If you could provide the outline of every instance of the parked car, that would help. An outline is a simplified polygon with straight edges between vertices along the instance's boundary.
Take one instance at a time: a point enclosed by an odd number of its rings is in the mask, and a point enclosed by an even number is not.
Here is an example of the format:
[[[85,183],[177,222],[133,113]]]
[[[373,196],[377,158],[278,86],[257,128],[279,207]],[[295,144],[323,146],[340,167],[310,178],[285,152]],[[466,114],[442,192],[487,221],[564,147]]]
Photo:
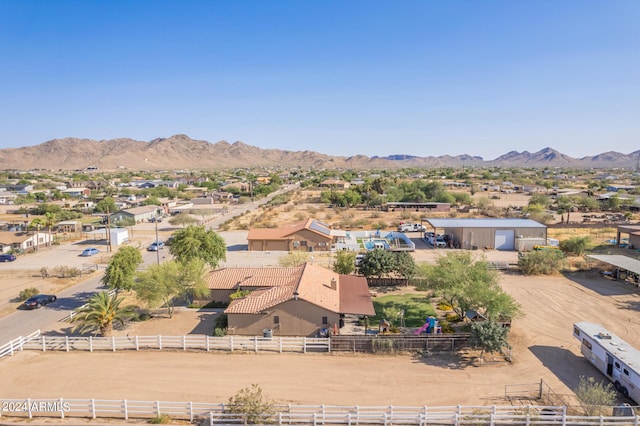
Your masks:
[[[149,222],[153,223],[156,222],[162,222],[162,217],[159,217],[157,218],[154,217],[149,219]]]
[[[24,302],[23,306],[27,309],[36,309],[51,302],[55,302],[58,298],[54,295],[50,295],[40,294],[31,297]]]
[[[428,243],[434,247],[443,248],[447,247],[447,242],[444,236],[440,235],[436,235],[438,236],[430,236],[428,239]]]
[[[11,254],[0,254],[0,262],[11,262],[16,260],[16,256]]]
[[[95,255],[99,253],[99,250],[96,248],[88,248],[84,250],[83,251],[80,255],[80,256],[87,257]]]
[[[152,243],[151,243],[148,248],[147,250],[150,251],[157,251],[163,249],[165,245],[165,243],[161,241],[156,241]]]

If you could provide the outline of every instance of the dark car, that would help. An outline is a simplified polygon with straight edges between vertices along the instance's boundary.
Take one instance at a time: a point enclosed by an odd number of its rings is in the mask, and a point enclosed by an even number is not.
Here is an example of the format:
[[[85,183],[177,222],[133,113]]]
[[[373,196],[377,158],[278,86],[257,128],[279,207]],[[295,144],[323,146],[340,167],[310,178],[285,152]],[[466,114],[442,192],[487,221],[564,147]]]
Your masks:
[[[0,254],[0,262],[11,262],[16,260],[16,256],[11,254]]]
[[[27,309],[36,309],[51,302],[55,302],[58,298],[54,295],[50,295],[40,294],[31,297],[24,302],[23,306]]]

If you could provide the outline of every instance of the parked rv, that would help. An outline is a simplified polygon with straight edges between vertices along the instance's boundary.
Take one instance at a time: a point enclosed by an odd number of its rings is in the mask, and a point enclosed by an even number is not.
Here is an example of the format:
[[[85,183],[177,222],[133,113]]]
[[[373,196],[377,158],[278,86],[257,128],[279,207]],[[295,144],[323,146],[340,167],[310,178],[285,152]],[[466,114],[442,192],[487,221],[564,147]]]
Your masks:
[[[640,373],[638,369],[640,365],[640,352],[623,340],[600,325],[587,322],[579,322],[574,324],[573,336],[581,342],[581,353],[588,360],[614,384],[615,389],[625,397],[629,398],[636,402],[640,401]]]

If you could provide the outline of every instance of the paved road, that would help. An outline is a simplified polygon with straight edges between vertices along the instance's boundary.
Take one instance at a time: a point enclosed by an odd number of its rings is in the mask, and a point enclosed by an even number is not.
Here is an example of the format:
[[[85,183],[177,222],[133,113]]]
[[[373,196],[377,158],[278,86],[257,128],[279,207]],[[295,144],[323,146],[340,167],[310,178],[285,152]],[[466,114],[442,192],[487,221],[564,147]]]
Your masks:
[[[101,273],[79,284],[57,294],[58,300],[37,310],[29,311],[19,310],[0,319],[0,345],[17,337],[27,335],[39,329],[44,331],[53,329],[72,310],[84,304],[90,296],[100,289]],[[27,256],[21,256],[11,267],[17,269],[38,270],[44,266],[51,268],[62,265],[80,267],[87,265],[105,264],[108,260],[106,241],[85,240],[78,242],[53,246]],[[282,252],[246,252],[246,231],[239,232],[220,232],[228,246],[227,260],[219,266],[256,266],[276,265]],[[296,189],[299,185],[289,185],[265,198],[230,208],[229,212],[207,224],[207,228],[216,230],[224,222],[233,217],[239,216],[248,210],[256,209],[278,195]],[[163,261],[170,257],[169,250],[166,248],[158,252],[143,251],[143,258],[145,265]],[[92,257],[78,257],[86,247],[98,247],[102,253]],[[154,235],[144,235],[150,240],[155,240]]]

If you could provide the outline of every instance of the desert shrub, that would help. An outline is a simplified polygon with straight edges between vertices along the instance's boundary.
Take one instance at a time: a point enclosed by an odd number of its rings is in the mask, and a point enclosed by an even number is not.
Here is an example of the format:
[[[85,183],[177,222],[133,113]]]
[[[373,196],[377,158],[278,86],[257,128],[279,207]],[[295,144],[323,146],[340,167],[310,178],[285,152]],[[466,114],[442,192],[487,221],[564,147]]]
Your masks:
[[[221,329],[226,329],[228,326],[228,318],[226,314],[222,314],[216,318],[215,322],[214,329],[220,328]]]
[[[289,252],[287,255],[281,256],[278,260],[279,265],[283,267],[290,267],[299,266],[307,262],[309,258],[308,252]]]
[[[439,323],[442,333],[454,333],[455,331],[452,326],[450,322],[446,320],[440,320]]]
[[[387,228],[387,223],[383,221],[377,221],[372,224],[372,228],[377,229],[383,229]]]
[[[562,269],[563,263],[563,255],[561,251],[555,250],[538,250],[519,255],[518,264],[521,271],[524,275],[550,275],[558,273]]]
[[[229,297],[230,301],[231,301],[245,297],[252,292],[248,290],[238,290],[233,293],[229,295]]]
[[[294,208],[294,206],[290,204],[289,204],[285,206],[284,209],[285,212],[291,212]]]
[[[162,414],[158,416],[151,419],[150,419],[149,423],[154,424],[170,424],[172,421],[172,417],[167,414]]]
[[[616,396],[616,391],[610,383],[605,384],[590,377],[580,376],[579,384],[575,390],[575,393],[579,400],[587,416],[594,416],[604,414],[603,409],[610,409],[610,406],[615,402]]]
[[[437,303],[437,308],[442,311],[448,311],[452,310],[452,306],[450,304],[445,301],[441,301]]]
[[[455,313],[448,313],[446,316],[446,320],[449,322],[458,322],[460,321],[460,317]]]
[[[402,219],[404,221],[410,220],[412,216],[411,213],[411,212],[405,210],[400,213],[400,219]]]
[[[245,424],[264,424],[269,422],[274,414],[274,407],[273,402],[263,395],[262,390],[256,383],[250,386],[239,390],[234,396],[230,398],[225,409],[229,413],[241,415]]]
[[[226,328],[224,328],[216,327],[214,330],[214,336],[219,337],[224,337],[226,334]]]
[[[59,277],[64,278],[76,277],[81,275],[81,270],[78,268],[66,266],[57,266],[54,270]]]
[[[154,317],[151,313],[143,311],[144,312],[139,312],[138,314],[133,316],[130,320],[136,322],[141,322],[149,320]]]
[[[375,211],[371,213],[370,218],[376,219],[382,217],[381,213],[377,211]]]
[[[591,240],[589,236],[576,236],[560,242],[560,248],[563,252],[572,254],[580,256],[585,254],[584,253],[588,250],[591,245]]]
[[[299,212],[294,215],[295,219],[300,221],[305,219],[306,216],[305,213]]]
[[[24,301],[31,297],[36,295],[40,293],[38,289],[34,287],[30,287],[23,290],[19,292],[19,296],[18,297],[19,301]]]

